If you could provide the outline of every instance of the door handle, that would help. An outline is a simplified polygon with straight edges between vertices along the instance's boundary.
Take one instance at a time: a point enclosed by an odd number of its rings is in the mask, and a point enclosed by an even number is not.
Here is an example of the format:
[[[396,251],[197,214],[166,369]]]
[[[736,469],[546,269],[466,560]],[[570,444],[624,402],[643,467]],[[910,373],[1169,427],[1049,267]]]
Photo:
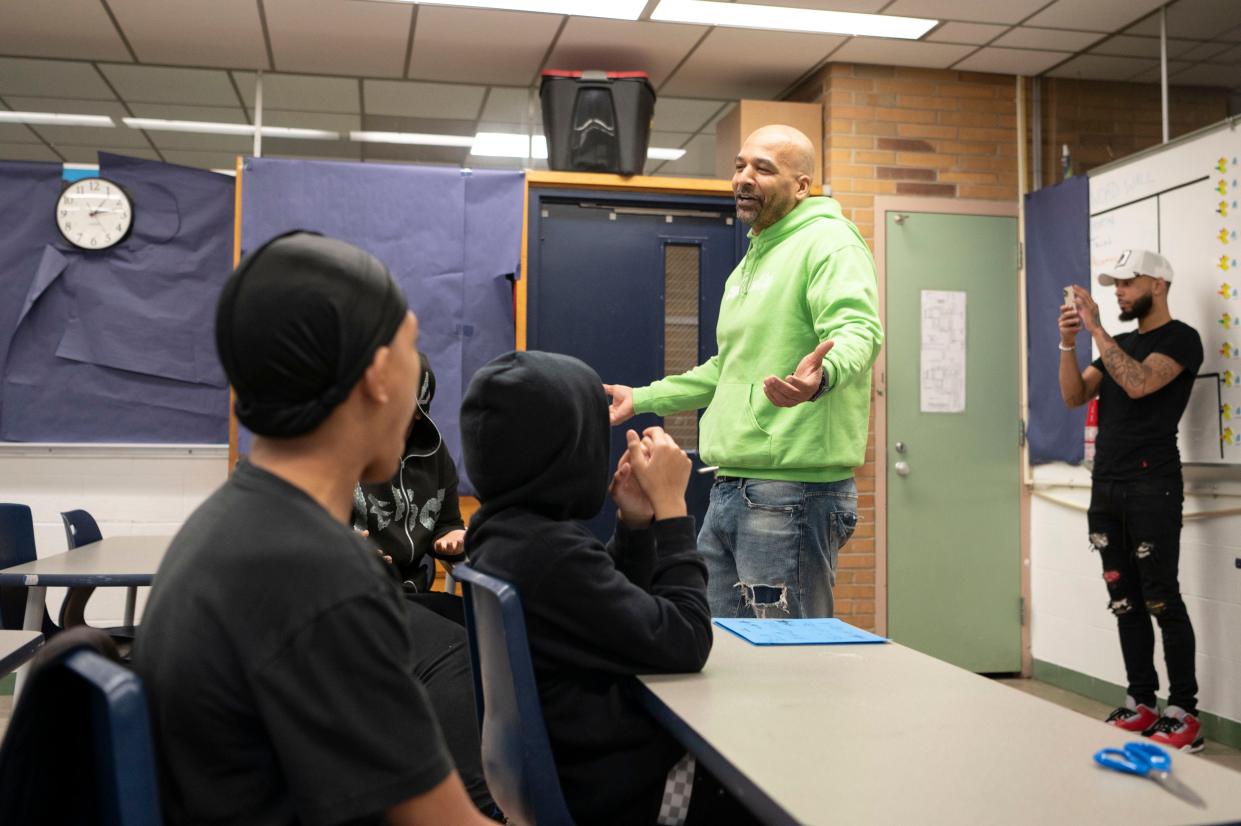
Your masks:
[[[902,460],[895,463],[894,468],[898,475],[904,477],[909,475],[911,469],[907,461]]]

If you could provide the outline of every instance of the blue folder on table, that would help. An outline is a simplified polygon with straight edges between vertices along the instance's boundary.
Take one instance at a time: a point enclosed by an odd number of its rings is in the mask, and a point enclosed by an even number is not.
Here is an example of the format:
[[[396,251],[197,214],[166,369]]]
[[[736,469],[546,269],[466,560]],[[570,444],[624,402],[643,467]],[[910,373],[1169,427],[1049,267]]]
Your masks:
[[[825,645],[886,643],[888,640],[834,618],[764,620],[743,618],[716,618],[713,623],[756,645]]]

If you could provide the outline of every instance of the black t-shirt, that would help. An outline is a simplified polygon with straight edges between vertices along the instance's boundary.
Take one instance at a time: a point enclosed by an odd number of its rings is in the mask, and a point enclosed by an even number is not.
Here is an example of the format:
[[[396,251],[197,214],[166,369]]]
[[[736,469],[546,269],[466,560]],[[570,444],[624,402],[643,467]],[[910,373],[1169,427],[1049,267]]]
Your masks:
[[[1125,480],[1141,476],[1180,477],[1181,469],[1177,438],[1178,423],[1186,408],[1196,375],[1203,361],[1203,350],[1199,333],[1185,323],[1174,320],[1146,333],[1127,332],[1115,337],[1117,345],[1140,364],[1151,353],[1159,353],[1176,361],[1184,369],[1170,383],[1153,394],[1132,400],[1098,358],[1092,365],[1103,373],[1099,394],[1099,420],[1093,478],[1103,480]]]
[[[261,469],[242,462],[228,481],[194,512],[173,541],[155,579],[136,645],[135,665],[147,686],[159,756],[162,798],[168,823],[333,824],[379,818],[388,807],[432,789],[454,768],[423,687],[411,671],[415,645],[403,616],[404,600],[373,549],[298,488]]]

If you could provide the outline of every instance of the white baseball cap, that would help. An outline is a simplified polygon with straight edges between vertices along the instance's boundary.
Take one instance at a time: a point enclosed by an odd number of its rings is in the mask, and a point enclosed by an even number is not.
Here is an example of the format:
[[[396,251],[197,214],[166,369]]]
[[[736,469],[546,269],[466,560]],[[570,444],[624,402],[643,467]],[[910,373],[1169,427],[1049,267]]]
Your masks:
[[[1129,280],[1139,275],[1161,278],[1168,282],[1173,281],[1173,270],[1167,259],[1153,251],[1141,249],[1128,249],[1121,252],[1117,259],[1107,272],[1102,272],[1096,277],[1100,285],[1111,286],[1118,280]]]

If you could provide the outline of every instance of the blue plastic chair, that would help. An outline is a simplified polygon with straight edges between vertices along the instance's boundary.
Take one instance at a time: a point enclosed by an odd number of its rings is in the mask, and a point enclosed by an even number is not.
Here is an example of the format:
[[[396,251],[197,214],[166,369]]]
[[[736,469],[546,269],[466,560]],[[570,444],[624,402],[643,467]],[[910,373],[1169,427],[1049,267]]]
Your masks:
[[[475,682],[475,694],[482,726],[482,757],[485,776],[492,796],[511,822],[528,826],[549,826],[572,825],[555,766],[540,705],[520,598],[513,585],[462,564],[454,565],[454,576],[463,589],[467,633]]]
[[[161,819],[155,757],[145,694],[139,676],[79,642],[35,666],[16,708],[0,752],[0,823],[103,824],[107,826],[159,826]],[[77,630],[64,633],[59,641],[74,640]],[[99,633],[88,629],[79,629],[87,634]]]
[[[0,569],[35,561],[36,553],[31,509],[27,505],[0,502]],[[2,586],[0,590],[0,627],[12,630],[22,629],[27,595],[27,588],[20,586]],[[61,630],[52,620],[44,607],[41,631],[47,639]]]
[[[72,550],[87,544],[100,541],[103,537],[96,521],[90,513],[84,510],[73,510],[61,513],[68,549]],[[58,620],[61,629],[85,624],[85,607],[95,590],[94,586],[76,586],[69,589],[62,604]],[[134,627],[121,625],[103,629],[119,643],[132,643],[135,633]]]

